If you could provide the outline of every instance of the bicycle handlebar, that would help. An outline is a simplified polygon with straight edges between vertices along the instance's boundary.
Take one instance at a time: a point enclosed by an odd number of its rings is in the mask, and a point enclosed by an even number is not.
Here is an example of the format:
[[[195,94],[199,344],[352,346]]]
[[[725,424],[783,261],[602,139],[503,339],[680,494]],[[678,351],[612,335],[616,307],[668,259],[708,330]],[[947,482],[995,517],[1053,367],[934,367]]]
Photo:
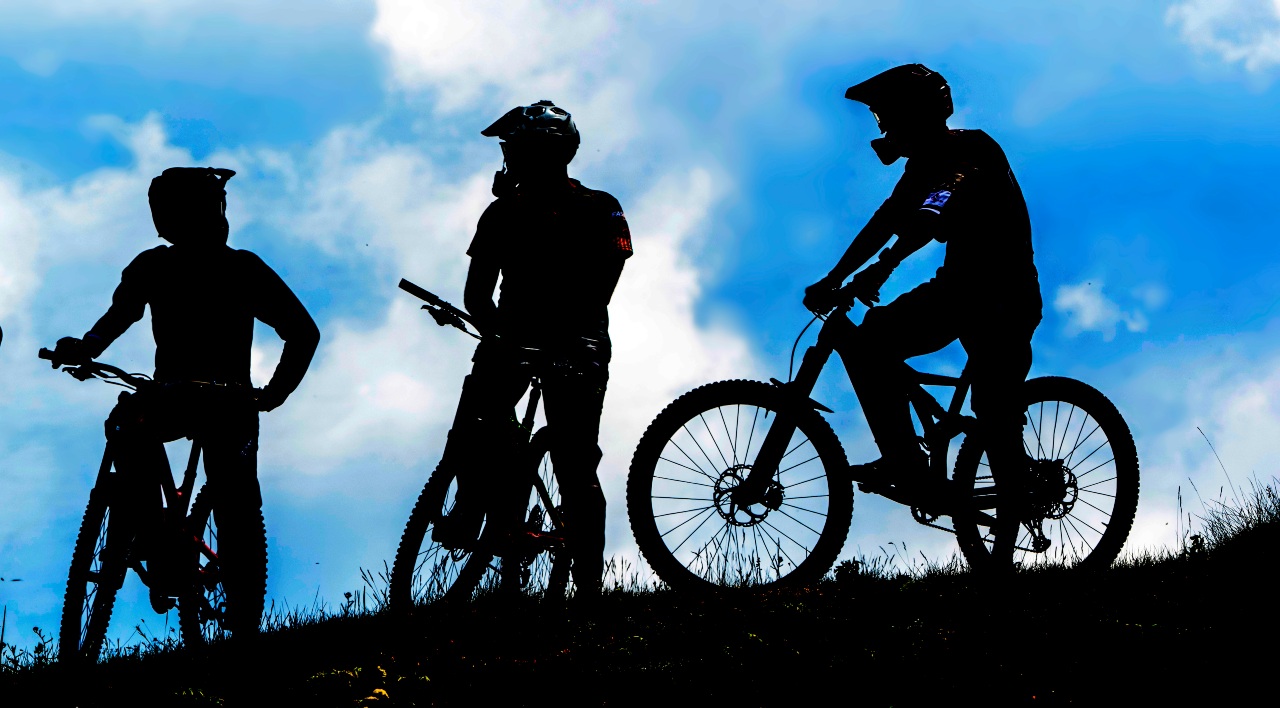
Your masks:
[[[466,324],[470,324],[478,330],[478,326],[470,314],[406,279],[402,278],[399,283],[399,288],[426,302],[422,309],[426,309],[440,326],[452,326],[479,340],[480,336],[467,329]]]
[[[76,378],[83,381],[93,377],[104,378],[115,378],[136,389],[140,386],[144,386],[153,381],[144,375],[131,373],[112,365],[92,360],[77,364],[70,364],[56,359],[56,352],[46,348],[41,348],[38,353],[38,358],[52,362],[55,368],[59,368]]]

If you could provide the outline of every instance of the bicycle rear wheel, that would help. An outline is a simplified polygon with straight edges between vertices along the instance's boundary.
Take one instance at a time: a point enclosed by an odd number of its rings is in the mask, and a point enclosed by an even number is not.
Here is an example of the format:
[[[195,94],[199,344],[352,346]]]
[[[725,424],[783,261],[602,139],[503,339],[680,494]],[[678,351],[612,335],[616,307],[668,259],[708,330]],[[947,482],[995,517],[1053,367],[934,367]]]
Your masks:
[[[995,510],[1001,481],[993,476],[980,441],[967,437],[957,454],[954,477],[958,489],[970,491],[982,511],[955,517],[955,529],[960,549],[972,568],[983,570],[999,565],[1001,554],[1007,558],[1011,542],[1014,563],[1026,567],[1049,564],[1091,569],[1108,568],[1120,553],[1134,521],[1139,491],[1139,464],[1131,432],[1115,406],[1099,391],[1079,381],[1061,377],[1041,377],[1027,381],[1023,390],[1027,406],[1024,445],[1028,460],[1023,518],[1015,525],[1001,525]]]
[[[260,508],[254,513],[245,512],[245,518],[236,518],[237,532],[243,535],[243,567],[227,569],[219,550],[225,550],[225,542],[220,542],[220,531],[213,512],[213,499],[206,489],[201,489],[193,500],[186,522],[191,545],[185,555],[190,581],[178,601],[179,624],[183,642],[186,646],[199,646],[237,632],[248,633],[256,631],[261,621],[266,591],[266,549],[265,524]],[[229,592],[233,595],[228,603]]]
[[[551,430],[545,427],[536,432],[530,443],[528,490],[523,496],[526,500],[522,510],[523,531],[527,540],[525,554],[517,553],[504,557],[499,568],[502,575],[501,582],[509,588],[550,599],[564,599],[570,590],[571,556],[566,546],[564,513],[562,507],[559,481],[554,472],[551,459]],[[511,577],[512,570],[519,574]]]
[[[99,656],[112,613],[117,592],[123,583],[133,536],[118,520],[114,525],[111,518],[115,484],[114,474],[100,474],[98,483],[91,492],[75,544],[65,593],[59,633],[59,660],[65,663],[95,662]]]
[[[790,398],[781,388],[760,382],[735,380],[706,384],[678,398],[656,417],[637,446],[627,480],[627,509],[635,540],[646,561],[672,588],[703,591],[731,587],[795,586],[814,582],[824,576],[841,550],[850,527],[853,495],[845,452],[827,423],[816,410]],[[783,409],[796,426],[763,502],[745,508],[734,503],[731,492],[749,476],[762,442]]]

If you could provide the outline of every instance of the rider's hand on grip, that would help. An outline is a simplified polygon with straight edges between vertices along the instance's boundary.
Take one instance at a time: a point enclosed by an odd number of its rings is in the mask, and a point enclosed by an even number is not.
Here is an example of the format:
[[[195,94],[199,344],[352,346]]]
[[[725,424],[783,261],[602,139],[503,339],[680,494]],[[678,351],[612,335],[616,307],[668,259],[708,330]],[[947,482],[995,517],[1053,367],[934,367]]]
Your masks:
[[[79,365],[90,361],[92,357],[85,343],[80,339],[73,337],[62,337],[57,343],[51,359],[53,367],[57,368],[62,365]]]
[[[815,314],[825,314],[838,304],[838,296],[841,283],[830,276],[827,276],[806,288],[803,303],[804,307]]]

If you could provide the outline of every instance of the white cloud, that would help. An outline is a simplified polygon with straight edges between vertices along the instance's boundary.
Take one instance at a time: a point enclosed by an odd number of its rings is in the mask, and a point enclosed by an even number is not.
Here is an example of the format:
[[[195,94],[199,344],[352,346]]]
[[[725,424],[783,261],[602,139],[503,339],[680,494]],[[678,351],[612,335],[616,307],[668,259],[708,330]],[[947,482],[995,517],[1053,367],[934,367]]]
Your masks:
[[[568,88],[604,68],[599,64],[608,57],[608,47],[602,44],[614,27],[609,5],[552,2],[547,0],[437,0],[428,4],[406,0],[377,0],[378,14],[371,33],[391,51],[393,76],[400,85],[412,88],[432,87],[440,92],[440,107],[448,110],[471,102],[496,87],[503,92],[565,94]]]
[[[1280,0],[1189,0],[1170,7],[1166,14],[1166,21],[1177,27],[1184,42],[1199,51],[1216,54],[1226,63],[1242,63],[1248,71],[1261,71],[1280,63]]]
[[[1055,310],[1067,317],[1067,331],[1071,336],[1085,332],[1097,332],[1102,334],[1104,340],[1109,341],[1115,337],[1118,326],[1122,325],[1130,332],[1145,332],[1149,324],[1146,315],[1142,310],[1122,311],[1118,305],[1103,294],[1103,283],[1099,281],[1090,281],[1072,285],[1059,286],[1053,304]],[[1143,291],[1147,303],[1159,297],[1159,290]]]

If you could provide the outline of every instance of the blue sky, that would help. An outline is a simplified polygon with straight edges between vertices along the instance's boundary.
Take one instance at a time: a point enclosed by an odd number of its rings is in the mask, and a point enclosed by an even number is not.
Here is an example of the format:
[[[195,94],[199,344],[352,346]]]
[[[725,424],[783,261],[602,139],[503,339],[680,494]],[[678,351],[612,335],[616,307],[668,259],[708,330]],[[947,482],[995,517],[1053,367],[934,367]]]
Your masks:
[[[257,251],[293,286],[323,328],[324,342],[309,377],[285,407],[264,417],[261,465],[271,556],[270,596],[278,602],[335,601],[390,557],[413,499],[437,459],[469,355],[471,341],[433,326],[394,287],[402,275],[460,301],[467,244],[501,157],[478,131],[511,106],[549,97],[572,111],[585,137],[571,173],[621,199],[637,244],[611,307],[616,354],[602,434],[611,551],[633,556],[622,498],[626,464],[643,427],[669,400],[698,384],[722,378],[783,376],[792,339],[807,319],[799,303],[803,287],[825,273],[895,181],[901,166],[882,167],[866,145],[876,135],[870,114],[841,97],[846,86],[890,66],[916,60],[942,72],[954,85],[957,127],[983,128],[1003,144],[1028,199],[1046,307],[1032,373],[1077,376],[1107,392],[1132,424],[1143,463],[1143,494],[1133,548],[1173,544],[1177,489],[1192,480],[1208,499],[1226,482],[1197,428],[1212,439],[1234,479],[1269,477],[1274,431],[1280,422],[1280,251],[1274,211],[1280,8],[1266,0],[986,3],[978,10],[931,2],[649,3],[455,2],[219,2],[120,0],[108,11],[85,0],[7,0],[0,8],[0,351],[0,594],[19,645],[32,643],[31,626],[54,629],[73,537],[101,450],[101,422],[115,400],[112,391],[53,374],[34,358],[35,349],[86,329],[106,306],[121,267],[156,240],[144,201],[147,181],[168,165],[213,164],[237,169],[229,198],[233,245]],[[846,556],[903,544],[942,560],[953,552],[949,537],[915,526],[901,508],[859,495]],[[852,460],[875,456],[847,383],[834,367],[818,391]],[[150,369],[151,335],[139,324],[103,358],[135,370]],[[936,245],[903,266],[885,291],[891,296],[928,277],[942,256]],[[140,621],[164,623],[127,596],[111,634],[126,639]],[[254,372],[263,384],[280,350],[272,331],[259,328]],[[951,348],[921,365],[954,370],[963,353]]]

